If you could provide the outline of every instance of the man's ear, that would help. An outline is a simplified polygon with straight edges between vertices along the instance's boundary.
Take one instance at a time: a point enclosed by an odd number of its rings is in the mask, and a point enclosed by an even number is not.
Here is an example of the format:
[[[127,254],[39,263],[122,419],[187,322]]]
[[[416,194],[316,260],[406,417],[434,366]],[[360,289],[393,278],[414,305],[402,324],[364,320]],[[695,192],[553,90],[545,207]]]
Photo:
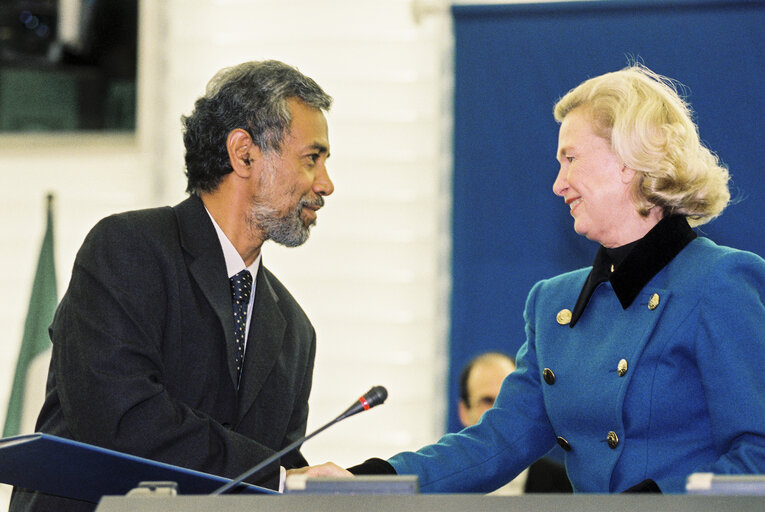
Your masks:
[[[468,416],[468,410],[467,406],[464,401],[460,398],[458,405],[458,414],[461,424],[466,427],[470,425],[470,419]]]
[[[242,177],[247,177],[253,172],[253,165],[257,159],[261,157],[260,148],[253,142],[249,132],[240,128],[233,130],[228,134],[226,144],[231,167],[236,174]]]

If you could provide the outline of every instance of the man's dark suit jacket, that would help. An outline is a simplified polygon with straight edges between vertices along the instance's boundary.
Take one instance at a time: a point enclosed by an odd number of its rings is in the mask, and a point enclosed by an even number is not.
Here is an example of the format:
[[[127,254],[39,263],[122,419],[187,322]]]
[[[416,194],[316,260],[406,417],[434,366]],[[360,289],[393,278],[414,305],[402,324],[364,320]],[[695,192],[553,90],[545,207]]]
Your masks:
[[[257,276],[253,311],[240,388],[235,387],[233,311],[231,295],[224,257],[215,229],[200,199],[194,195],[176,206],[129,212],[108,217],[92,228],[76,258],[69,287],[59,306],[50,329],[53,351],[45,402],[38,419],[37,430],[176,465],[232,478],[305,434],[315,350],[315,332],[304,312],[286,289],[261,263]],[[15,488],[10,510],[94,510],[94,505]],[[278,483],[278,465],[273,465],[265,475],[248,480],[273,487]],[[305,465],[304,457],[296,452],[280,461],[286,467]]]

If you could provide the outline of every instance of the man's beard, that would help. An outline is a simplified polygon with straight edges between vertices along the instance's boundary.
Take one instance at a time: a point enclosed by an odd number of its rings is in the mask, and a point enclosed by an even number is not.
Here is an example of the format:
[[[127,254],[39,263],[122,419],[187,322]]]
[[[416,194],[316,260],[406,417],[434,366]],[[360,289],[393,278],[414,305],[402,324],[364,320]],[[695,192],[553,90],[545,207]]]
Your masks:
[[[323,206],[324,202],[323,197],[318,196],[316,200],[311,201],[306,198],[302,198],[294,210],[290,211],[287,215],[282,216],[272,207],[254,198],[249,214],[248,220],[251,227],[257,230],[262,234],[264,241],[269,239],[275,242],[288,247],[297,247],[306,242],[309,236],[310,226],[316,224],[315,219],[308,227],[301,218],[302,207],[307,206]]]

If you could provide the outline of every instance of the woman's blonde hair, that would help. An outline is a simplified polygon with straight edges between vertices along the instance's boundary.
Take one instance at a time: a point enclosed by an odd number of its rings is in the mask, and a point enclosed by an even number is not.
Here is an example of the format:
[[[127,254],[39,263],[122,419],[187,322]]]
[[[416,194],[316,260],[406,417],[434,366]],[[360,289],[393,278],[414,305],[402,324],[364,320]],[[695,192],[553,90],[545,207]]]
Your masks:
[[[554,107],[554,118],[560,123],[570,111],[582,107],[594,120],[596,133],[609,141],[614,152],[628,167],[636,171],[632,192],[633,200],[640,214],[645,216],[655,206],[661,208],[664,215],[677,214],[685,215],[692,226],[704,224],[719,215],[727,205],[730,199],[728,170],[711,151],[701,143],[697,127],[693,121],[691,108],[679,95],[675,84],[672,80],[657,74],[640,64],[589,79],[567,93]]]

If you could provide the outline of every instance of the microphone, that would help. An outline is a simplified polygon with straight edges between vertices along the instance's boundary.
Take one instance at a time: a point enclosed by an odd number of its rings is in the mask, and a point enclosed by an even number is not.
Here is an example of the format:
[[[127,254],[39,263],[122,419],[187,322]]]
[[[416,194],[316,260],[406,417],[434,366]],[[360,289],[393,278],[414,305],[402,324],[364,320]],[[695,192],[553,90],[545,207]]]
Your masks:
[[[223,494],[240,484],[247,478],[259,471],[311,438],[333,425],[346,418],[381,404],[386,400],[388,394],[386,388],[382,386],[374,386],[356,401],[344,412],[323,426],[311,433],[297,440],[251,468],[211,493],[211,495],[218,495]]]
[[[387,391],[385,387],[381,386],[374,386],[366,393],[350,406],[347,410],[316,433],[333,424],[360,412],[368,410],[374,406],[382,404],[387,399]]]

